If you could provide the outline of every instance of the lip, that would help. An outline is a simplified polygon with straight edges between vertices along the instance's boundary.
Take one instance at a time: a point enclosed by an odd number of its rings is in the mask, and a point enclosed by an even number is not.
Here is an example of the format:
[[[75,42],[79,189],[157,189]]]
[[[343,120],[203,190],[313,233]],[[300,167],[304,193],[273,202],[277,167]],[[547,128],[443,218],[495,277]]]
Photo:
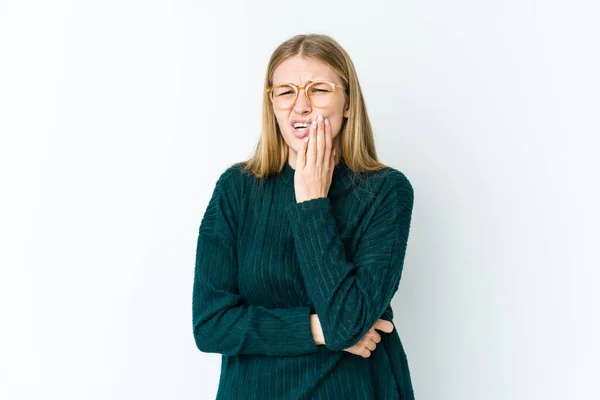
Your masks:
[[[308,136],[310,129],[310,127],[307,127],[304,131],[300,132],[299,132],[294,128],[292,126],[292,131],[295,137],[301,139],[302,139],[307,136]]]

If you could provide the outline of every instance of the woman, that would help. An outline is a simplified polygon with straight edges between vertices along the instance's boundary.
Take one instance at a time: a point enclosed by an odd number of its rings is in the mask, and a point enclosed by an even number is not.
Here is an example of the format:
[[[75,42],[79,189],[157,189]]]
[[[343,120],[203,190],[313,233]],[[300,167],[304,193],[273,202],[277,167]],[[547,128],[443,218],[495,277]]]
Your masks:
[[[193,333],[199,351],[223,354],[217,399],[414,399],[413,391],[405,352],[392,322],[393,315],[390,302],[399,285],[409,233],[413,201],[413,188],[403,173],[378,162],[372,132],[355,69],[347,53],[329,35],[297,35],[280,45],[274,52],[268,65],[263,103],[263,132],[255,152],[250,159],[227,168],[217,182],[199,228],[193,291]]]

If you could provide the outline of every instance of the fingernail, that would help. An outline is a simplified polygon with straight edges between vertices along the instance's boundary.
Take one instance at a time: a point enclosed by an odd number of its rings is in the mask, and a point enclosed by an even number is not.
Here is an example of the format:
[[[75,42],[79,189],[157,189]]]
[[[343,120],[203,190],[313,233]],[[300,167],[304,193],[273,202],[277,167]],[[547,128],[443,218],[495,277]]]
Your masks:
[[[334,147],[333,152],[334,157],[336,154],[336,150]]]
[[[309,141],[309,137],[305,137],[304,140],[304,142],[308,142]]]
[[[315,128],[317,127],[317,120],[314,120],[312,124],[312,127]]]
[[[325,125],[328,126],[329,124],[329,122],[328,118],[325,118]]]
[[[323,121],[323,117],[322,114],[319,114],[318,117],[318,121],[321,122]]]

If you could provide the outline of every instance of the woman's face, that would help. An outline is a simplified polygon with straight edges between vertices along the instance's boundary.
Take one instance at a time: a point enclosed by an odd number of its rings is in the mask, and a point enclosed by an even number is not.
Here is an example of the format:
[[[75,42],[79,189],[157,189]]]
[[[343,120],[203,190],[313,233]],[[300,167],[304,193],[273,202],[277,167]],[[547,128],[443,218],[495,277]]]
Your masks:
[[[326,108],[318,108],[310,105],[302,88],[299,92],[298,97],[292,108],[282,110],[272,105],[275,116],[281,132],[285,141],[289,147],[289,154],[288,163],[295,168],[297,153],[302,147],[303,136],[307,136],[309,128],[304,135],[298,136],[293,126],[293,120],[311,121],[316,119],[319,114],[323,114],[323,119],[328,118],[330,123],[334,147],[338,148],[338,159],[340,154],[338,145],[339,139],[338,134],[344,118],[348,118],[349,112],[347,105],[346,95],[343,89],[336,88],[332,101]],[[273,74],[273,84],[290,83],[297,85],[305,85],[313,81],[326,81],[342,85],[341,81],[337,75],[327,64],[315,59],[298,56],[294,56],[282,62],[275,70]]]

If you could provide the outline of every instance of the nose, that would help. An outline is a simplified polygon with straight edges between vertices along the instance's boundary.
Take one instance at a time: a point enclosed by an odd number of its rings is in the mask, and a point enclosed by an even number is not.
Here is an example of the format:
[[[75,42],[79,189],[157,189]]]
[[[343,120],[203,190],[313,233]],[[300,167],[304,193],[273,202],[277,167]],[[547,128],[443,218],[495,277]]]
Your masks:
[[[311,107],[310,103],[309,103],[304,90],[300,90],[297,98],[293,108],[295,113],[299,115],[303,115],[311,112]]]

